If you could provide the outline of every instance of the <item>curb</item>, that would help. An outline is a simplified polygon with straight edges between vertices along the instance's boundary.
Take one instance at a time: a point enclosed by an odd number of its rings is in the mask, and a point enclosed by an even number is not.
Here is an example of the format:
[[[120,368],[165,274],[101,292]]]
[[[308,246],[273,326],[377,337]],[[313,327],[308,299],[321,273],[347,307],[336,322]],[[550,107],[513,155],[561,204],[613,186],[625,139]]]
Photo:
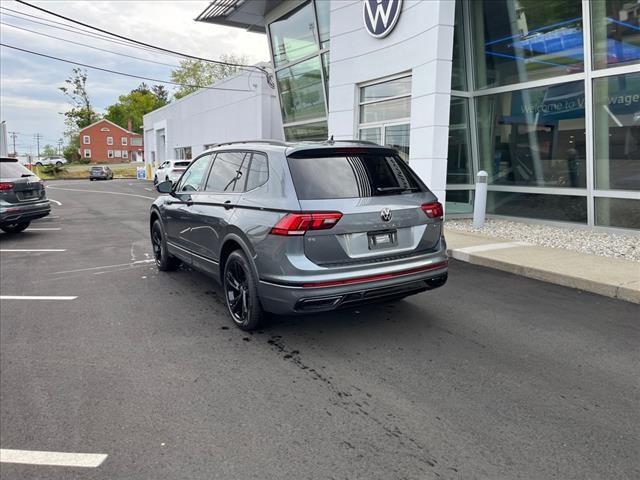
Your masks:
[[[495,269],[537,280],[577,289],[633,303],[640,304],[640,289],[631,287],[634,283],[640,285],[640,281],[631,281],[620,284],[611,284],[541,269],[489,258],[477,254],[460,251],[456,249],[447,249],[447,254],[454,259],[481,266]]]

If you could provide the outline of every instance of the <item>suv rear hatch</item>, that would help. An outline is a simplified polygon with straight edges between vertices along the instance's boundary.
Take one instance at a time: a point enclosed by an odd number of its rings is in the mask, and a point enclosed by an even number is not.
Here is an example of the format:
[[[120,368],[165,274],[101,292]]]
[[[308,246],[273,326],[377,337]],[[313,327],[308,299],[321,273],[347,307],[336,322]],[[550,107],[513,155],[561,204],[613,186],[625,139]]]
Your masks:
[[[3,159],[0,163],[0,198],[8,203],[20,204],[39,201],[45,198],[45,192],[42,180],[25,167],[21,165],[16,161]]]
[[[385,261],[427,253],[437,248],[441,236],[442,222],[442,207],[435,196],[397,154],[389,148],[363,148],[308,149],[297,151],[289,155],[288,162],[302,212],[338,212],[343,215],[331,228],[307,230],[304,239],[304,253],[312,262],[325,267]]]

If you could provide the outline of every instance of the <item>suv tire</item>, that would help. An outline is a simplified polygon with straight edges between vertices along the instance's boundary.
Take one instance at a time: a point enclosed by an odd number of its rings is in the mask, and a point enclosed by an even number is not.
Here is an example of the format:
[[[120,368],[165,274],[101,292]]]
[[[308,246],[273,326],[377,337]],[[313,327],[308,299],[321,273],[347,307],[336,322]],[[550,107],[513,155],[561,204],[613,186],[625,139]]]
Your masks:
[[[151,230],[151,236],[154,258],[158,270],[163,271],[169,271],[174,270],[180,265],[180,260],[169,254],[163,229],[159,220],[156,219],[153,224]]]
[[[257,287],[257,279],[251,266],[244,253],[240,250],[235,250],[230,254],[225,263],[222,285],[228,310],[235,324],[242,330],[249,331],[257,329],[263,322],[265,315],[259,299]]]
[[[1,230],[7,233],[18,233],[23,231],[30,226],[30,222],[21,222],[23,223],[7,224],[0,226]]]

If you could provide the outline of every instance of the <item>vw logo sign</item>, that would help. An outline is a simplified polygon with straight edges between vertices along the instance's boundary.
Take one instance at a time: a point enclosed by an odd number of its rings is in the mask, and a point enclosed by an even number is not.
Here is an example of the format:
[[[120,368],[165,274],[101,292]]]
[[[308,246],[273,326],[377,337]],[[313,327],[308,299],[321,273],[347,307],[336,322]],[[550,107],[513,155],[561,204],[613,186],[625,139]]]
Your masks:
[[[392,213],[390,209],[389,208],[385,208],[381,210],[380,216],[382,220],[386,222],[390,221],[392,217]]]
[[[364,0],[363,11],[364,24],[366,29],[369,34],[376,38],[382,38],[388,35],[393,29],[399,18],[402,5],[402,0]]]

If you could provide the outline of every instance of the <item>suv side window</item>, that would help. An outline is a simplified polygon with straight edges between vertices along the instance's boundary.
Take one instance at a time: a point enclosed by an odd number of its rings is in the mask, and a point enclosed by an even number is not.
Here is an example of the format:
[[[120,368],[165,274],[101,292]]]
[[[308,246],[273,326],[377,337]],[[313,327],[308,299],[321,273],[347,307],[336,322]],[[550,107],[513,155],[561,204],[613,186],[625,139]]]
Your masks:
[[[205,190],[207,191],[225,193],[233,192],[238,193],[243,191],[250,154],[246,152],[221,152],[217,154],[208,179]]]
[[[252,153],[252,159],[247,179],[247,183],[245,191],[249,191],[262,185],[268,180],[268,163],[266,155],[259,153]]]
[[[183,175],[175,191],[178,192],[200,191],[203,180],[205,178],[211,159],[211,155],[205,155],[195,160],[189,167],[187,171]]]

